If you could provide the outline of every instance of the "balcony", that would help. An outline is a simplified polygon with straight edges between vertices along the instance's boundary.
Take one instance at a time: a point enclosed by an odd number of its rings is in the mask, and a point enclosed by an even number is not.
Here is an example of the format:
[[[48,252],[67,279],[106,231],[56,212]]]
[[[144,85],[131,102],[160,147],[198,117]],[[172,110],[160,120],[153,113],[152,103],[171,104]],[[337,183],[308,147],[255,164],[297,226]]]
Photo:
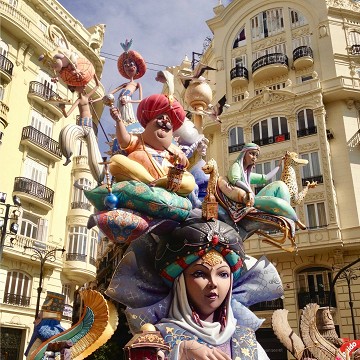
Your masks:
[[[299,309],[303,309],[307,304],[312,303],[317,303],[321,307],[325,307],[329,306],[330,291],[317,291],[312,292],[300,292],[296,295],[298,295],[298,307]],[[333,307],[336,307],[336,303],[335,294],[333,294],[332,298],[331,303]]]
[[[59,117],[59,118],[63,116],[62,112],[56,102],[50,102],[50,100],[55,99],[61,97],[57,93],[44,84],[36,81],[31,81],[29,87],[28,97],[39,103],[42,106],[46,107],[50,111]]]
[[[244,145],[245,145],[243,142],[242,144],[238,144],[229,146],[228,149],[229,153],[232,153],[241,151]]]
[[[283,300],[281,298],[270,301],[266,301],[255,304],[251,306],[250,305],[250,310],[255,311],[273,311],[278,309],[282,309],[284,308],[283,304]]]
[[[14,65],[13,64],[10,60],[3,55],[0,54],[0,74],[2,82],[6,82],[6,83],[10,82],[11,78],[12,78]]]
[[[11,293],[5,293],[4,296],[3,302],[4,304],[8,304],[22,306],[26,306],[26,307],[30,306],[30,297],[28,297]]]
[[[355,148],[355,147],[360,145],[360,128],[351,138],[348,143],[349,147],[354,148]]]
[[[351,54],[354,55],[360,55],[360,45],[352,45],[351,48]]]
[[[290,140],[290,133],[288,132],[289,133],[278,134],[280,135],[272,136],[267,138],[263,138],[258,140],[253,140],[254,143],[260,146],[267,145],[275,143],[277,143],[285,141]]]
[[[85,283],[92,281],[96,279],[96,267],[92,260],[86,254],[80,253],[66,253],[66,259],[63,270],[67,278],[73,282],[78,285],[82,285]]]
[[[307,68],[313,65],[314,61],[313,60],[313,53],[312,49],[308,46],[300,46],[293,51],[293,65],[295,69],[295,70],[299,70]]]
[[[0,123],[4,126],[2,127],[6,128],[8,124],[7,118],[7,115],[9,111],[9,108],[4,102],[0,100]]]
[[[71,205],[71,209],[80,209],[90,211],[91,209],[91,204],[88,202],[72,202]]]
[[[54,161],[58,161],[61,160],[62,155],[60,150],[59,143],[43,133],[31,126],[26,126],[28,127],[24,127],[22,131],[21,144],[27,146],[44,155]]]
[[[322,175],[319,175],[310,177],[304,178],[302,178],[302,185],[305,186],[307,181],[311,183],[311,182],[316,181],[318,184],[323,183],[323,177]]]
[[[254,81],[259,82],[266,80],[271,78],[278,77],[288,74],[289,69],[288,64],[288,58],[285,54],[279,53],[275,53],[271,54],[267,54],[255,60],[252,64],[252,69],[253,77]]]
[[[232,87],[242,87],[247,85],[249,77],[248,76],[248,71],[245,67],[236,65],[237,66],[232,69],[231,68],[230,75],[231,83]]]
[[[15,178],[13,194],[19,196],[22,200],[26,200],[39,206],[48,211],[53,208],[54,191],[50,189],[44,185],[25,177],[17,177]]]
[[[297,136],[298,138],[315,134],[317,134],[317,127],[315,126],[307,128],[298,130],[297,131]]]

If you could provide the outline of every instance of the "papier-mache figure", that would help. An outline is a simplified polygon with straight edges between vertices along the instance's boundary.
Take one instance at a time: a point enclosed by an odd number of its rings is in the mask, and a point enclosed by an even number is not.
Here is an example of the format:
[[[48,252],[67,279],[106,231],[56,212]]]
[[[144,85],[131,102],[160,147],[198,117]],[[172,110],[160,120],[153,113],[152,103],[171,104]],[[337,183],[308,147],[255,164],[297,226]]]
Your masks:
[[[262,360],[269,359],[262,347],[256,340],[255,333],[263,321],[249,310],[250,305],[263,301],[279,298],[283,293],[281,281],[275,267],[264,257],[258,261],[245,255],[241,237],[233,227],[218,220],[189,219],[165,235],[156,236],[152,233],[134,241],[130,245],[114,274],[106,294],[115,300],[127,306],[126,315],[131,330],[134,334],[146,323],[152,323],[161,332],[166,344],[170,346],[170,359],[228,359],[243,359]],[[127,281],[131,276],[132,282]]]
[[[181,195],[186,195],[193,191],[195,184],[194,178],[186,169],[189,164],[188,159],[181,149],[172,143],[173,137],[173,131],[177,130],[183,123],[185,119],[185,113],[179,102],[173,98],[162,94],[154,94],[142,100],[139,105],[137,111],[137,117],[144,130],[141,134],[129,134],[117,108],[111,108],[111,115],[116,122],[116,136],[121,149],[127,153],[127,156],[119,154],[113,156],[110,160],[109,168],[111,173],[117,181],[130,180],[136,180],[154,186],[168,188],[168,177],[169,169],[175,167],[183,173],[180,188],[175,192]]]
[[[65,104],[59,104],[63,114],[67,118],[77,107],[79,110],[79,120],[78,124],[69,124],[62,129],[59,135],[59,145],[62,153],[66,159],[64,166],[69,165],[76,143],[79,139],[83,139],[86,141],[88,149],[88,160],[91,174],[100,184],[104,177],[104,166],[99,164],[103,161],[98,145],[97,139],[92,126],[92,116],[89,101],[90,103],[90,98],[97,90],[100,84],[96,74],[93,77],[95,81],[95,86],[89,93],[85,94],[85,85],[77,86],[68,86],[70,91],[78,93],[78,98],[67,112],[65,109]]]
[[[62,333],[65,329],[61,326],[60,322],[62,318],[62,314],[65,304],[65,295],[60,294],[48,291],[46,298],[38,315],[34,322],[34,330],[32,336],[25,352],[25,356],[30,357],[33,351],[37,350],[38,347],[44,342],[53,336]]]
[[[118,101],[117,105],[120,111],[122,119],[124,120],[127,125],[134,123],[136,120],[132,104],[135,103],[140,103],[142,99],[142,87],[140,83],[133,80],[141,78],[146,72],[146,63],[140,54],[133,50],[129,50],[132,44],[132,40],[126,40],[125,43],[120,43],[124,51],[119,57],[117,64],[119,73],[125,78],[130,80],[129,81],[120,85],[110,92],[111,95],[119,92]],[[139,99],[135,101],[132,97],[137,89],[139,93]]]

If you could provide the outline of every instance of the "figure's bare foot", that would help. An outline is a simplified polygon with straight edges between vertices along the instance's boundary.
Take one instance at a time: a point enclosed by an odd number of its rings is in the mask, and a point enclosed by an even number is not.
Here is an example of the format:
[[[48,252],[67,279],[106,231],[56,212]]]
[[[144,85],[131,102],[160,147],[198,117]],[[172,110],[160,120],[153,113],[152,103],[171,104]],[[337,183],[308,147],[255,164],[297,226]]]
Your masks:
[[[305,224],[304,224],[299,220],[298,220],[295,222],[298,227],[303,230],[305,230],[307,228]]]

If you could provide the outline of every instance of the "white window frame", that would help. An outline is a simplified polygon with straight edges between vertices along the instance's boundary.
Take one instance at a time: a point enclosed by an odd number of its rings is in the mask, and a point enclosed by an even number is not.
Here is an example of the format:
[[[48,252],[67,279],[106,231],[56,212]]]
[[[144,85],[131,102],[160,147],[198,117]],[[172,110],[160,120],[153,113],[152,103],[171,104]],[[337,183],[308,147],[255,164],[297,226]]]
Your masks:
[[[311,113],[311,119],[313,122],[313,126],[317,127],[315,116],[313,110],[311,109],[305,108],[307,109],[303,109],[297,112],[296,117],[297,121],[297,130],[302,130],[309,129],[309,123],[310,119],[309,116]],[[304,122],[305,126],[304,129],[300,129],[299,122],[299,114],[302,113],[303,113],[304,118]]]
[[[0,55],[4,55],[2,56],[7,57],[8,53],[8,44],[1,40],[0,41]]]
[[[44,165],[28,157],[26,157],[24,163],[24,177],[25,177],[32,180],[37,182],[43,185],[46,185],[47,176],[48,170],[47,166]]]
[[[349,41],[349,45],[351,46],[356,45],[360,45],[360,31],[353,30],[349,32],[349,37],[348,35]]]
[[[300,12],[294,9],[289,8],[289,15],[291,27],[292,29],[300,27],[304,25],[308,24],[308,22],[305,16]]]
[[[278,136],[289,133],[289,127],[288,122],[286,117],[282,116],[272,116],[272,117],[265,119],[261,120],[253,125],[252,128],[252,134],[254,141],[263,140],[274,136]],[[279,130],[279,134],[274,135],[273,130],[272,119],[276,119],[277,117],[277,121]],[[255,139],[254,126],[255,128],[258,124],[259,128],[259,139]],[[282,129],[281,123],[281,119],[285,119],[286,121],[286,129]],[[266,124],[267,131],[267,135],[266,138],[263,134],[263,128],[265,128],[264,124]]]
[[[311,39],[310,35],[306,35],[304,36],[303,36],[292,39],[292,44],[293,50],[297,49],[298,47],[305,46],[311,46]]]
[[[284,43],[280,43],[273,46],[263,49],[256,51],[252,53],[253,61],[254,61],[263,56],[272,54],[277,53],[286,54],[286,44]]]
[[[24,272],[17,270],[11,270],[7,272],[4,293],[16,295],[27,298],[30,298],[32,289],[32,279],[29,275]]]
[[[32,109],[31,114],[31,126],[38,130],[42,133],[50,137],[52,137],[53,127],[53,122],[48,119],[38,112]]]
[[[89,250],[90,258],[94,259],[96,262],[97,254],[98,234],[95,230],[91,230],[90,237],[90,246]]]
[[[284,31],[284,18],[282,8],[274,8],[259,13],[254,17],[250,19],[251,35],[252,40],[254,41],[273,36],[283,31]],[[265,29],[264,24],[266,24],[267,32],[265,34]]]
[[[87,255],[87,244],[88,230],[86,227],[77,225],[75,226],[71,226],[69,230],[69,240],[67,253],[71,254]]]
[[[303,178],[308,178],[322,175],[321,164],[319,155],[318,150],[314,152],[308,153],[304,153],[299,156],[303,159],[304,159],[308,160],[308,164],[304,166],[301,167],[302,177]]]
[[[321,228],[327,226],[327,220],[326,207],[324,202],[319,202],[315,203],[310,203],[305,205],[307,224],[309,229]],[[320,217],[321,219],[320,213],[323,209],[324,223],[320,225]],[[309,211],[310,206],[313,206],[314,210],[313,213],[315,214],[310,214]],[[310,215],[312,215],[315,217],[312,219],[310,219]]]
[[[237,145],[245,143],[244,142],[244,135],[243,128],[241,127],[234,127],[230,129],[229,134],[229,146],[233,146]],[[232,135],[233,134],[235,135]]]
[[[234,49],[246,45],[246,30],[244,25],[239,31],[237,34],[235,40],[234,38],[233,47]],[[239,40],[237,44],[237,46],[235,46],[235,43],[240,36],[243,31],[244,33],[245,38],[243,40]]]

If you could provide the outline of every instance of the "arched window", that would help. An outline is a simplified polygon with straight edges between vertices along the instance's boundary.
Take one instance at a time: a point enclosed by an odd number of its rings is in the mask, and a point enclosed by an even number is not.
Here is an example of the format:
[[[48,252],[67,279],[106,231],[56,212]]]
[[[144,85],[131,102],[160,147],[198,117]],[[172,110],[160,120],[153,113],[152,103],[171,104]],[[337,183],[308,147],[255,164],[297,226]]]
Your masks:
[[[270,118],[264,119],[253,125],[252,129],[253,133],[253,142],[261,146],[266,145],[273,143],[285,141],[290,139],[290,134],[288,130],[287,118],[280,116],[276,116]]]
[[[332,279],[332,275],[331,270],[324,267],[310,267],[299,272],[297,276],[298,288],[298,303],[299,309],[304,308],[307,304],[312,303],[316,303],[322,306],[329,306],[330,287]],[[331,304],[336,307],[335,296],[333,296]]]
[[[261,12],[254,17],[250,20],[251,32],[251,36],[254,41],[272,36],[278,34],[284,30],[284,22],[283,13],[281,8],[274,8],[266,11]]]
[[[317,127],[315,123],[315,121],[314,114],[312,109],[302,109],[304,110],[300,110],[297,114],[297,136],[300,137],[311,135],[317,133]]]
[[[289,9],[289,14],[290,18],[291,28],[296,28],[307,24],[308,22],[304,15],[298,11],[293,9]]]
[[[245,26],[243,26],[237,35],[235,39],[233,44],[233,48],[244,46],[246,43]]]
[[[31,287],[32,279],[26,274],[20,271],[12,270],[13,271],[8,271],[6,279],[4,298],[3,302],[9,304],[17,305],[22,306],[29,306],[30,304]]]
[[[229,153],[236,152],[241,150],[244,144],[244,139],[243,128],[241,127],[235,127],[231,129],[229,133]]]

